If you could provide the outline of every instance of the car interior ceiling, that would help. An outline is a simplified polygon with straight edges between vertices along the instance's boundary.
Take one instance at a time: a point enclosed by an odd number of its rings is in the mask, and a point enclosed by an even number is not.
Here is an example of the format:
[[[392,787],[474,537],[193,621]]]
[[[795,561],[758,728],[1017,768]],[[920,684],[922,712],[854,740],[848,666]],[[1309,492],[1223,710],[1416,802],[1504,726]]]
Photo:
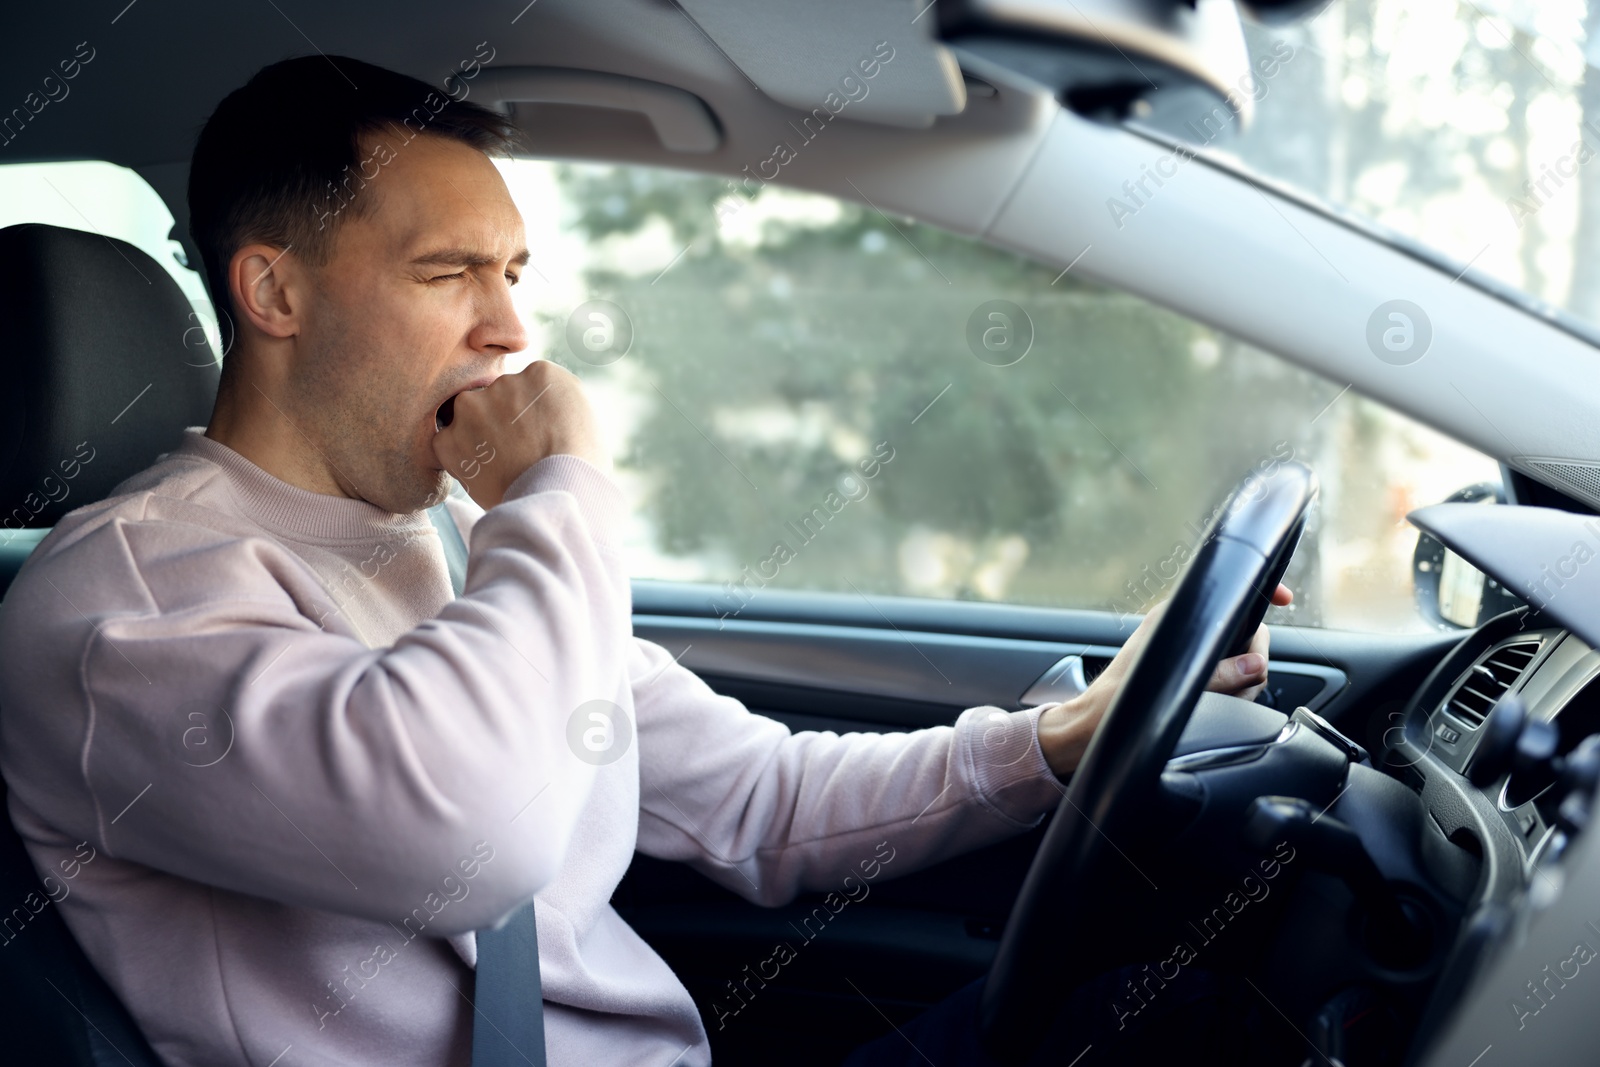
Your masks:
[[[458,10],[407,0],[384,8],[383,22],[404,30],[374,35],[368,12],[359,6],[335,7],[320,14],[315,50],[328,54],[349,54],[433,82],[475,54],[518,69],[586,72],[669,87],[701,100],[714,118],[716,145],[665,145],[642,111],[588,105],[582,93],[514,106],[527,153],[542,157],[604,160],[672,167],[708,167],[746,181],[748,166],[771,155],[771,131],[785,127],[793,111],[754,88],[749,75],[675,5],[613,0],[541,0],[551,33],[517,34],[513,43],[496,37],[496,27],[509,26],[498,12],[475,21]],[[157,190],[175,217],[174,235],[189,253],[184,185],[190,144],[212,105],[256,68],[308,49],[305,38],[272,8],[228,10],[188,0],[142,13],[94,36],[67,11],[44,9],[30,14],[30,32],[0,43],[8,67],[20,71],[35,63],[34,42],[58,39],[68,47],[90,34],[97,80],[75,87],[72,123],[38,123],[28,131],[28,159],[104,159],[135,169]],[[900,170],[909,157],[935,158],[944,147],[1015,145],[1014,159],[989,158],[985,165],[1021,171],[1040,125],[1055,109],[1047,92],[976,59],[969,65],[1008,89],[930,129],[843,123],[798,166],[787,168],[785,180],[835,195],[851,196],[850,178],[835,165],[813,165],[823,154],[848,161],[857,177],[879,169]],[[938,206],[975,228],[992,206],[983,196],[943,200]],[[119,93],[115,85],[151,85],[149,94]],[[845,5],[829,12],[832,23],[855,17]],[[803,57],[790,54],[786,65],[804,69]]]
[[[1307,1042],[1348,1064],[1418,1062],[1510,930],[1536,856],[1577,835],[1587,816],[1562,804],[1577,788],[1579,744],[1600,725],[1600,681],[1576,691],[1552,753],[1528,755],[1524,720],[1494,743],[1499,703],[1464,723],[1457,701],[1469,680],[1486,674],[1513,692],[1575,636],[1521,607],[1469,630],[1399,635],[1273,627],[1274,682],[1260,708],[1197,716],[1174,755],[1191,761],[1163,776],[1162,827],[1150,872],[1175,890],[1162,917],[1139,912],[1148,902],[1133,879],[1103,885],[1094,951],[1118,962],[1158,958],[1177,936],[1175,919],[1204,915],[1237,884],[1237,855],[1218,846],[1246,811],[1263,836],[1292,833],[1306,859],[1295,894],[1284,892],[1245,913],[1248,934],[1221,945],[1219,962],[1277,976],[1283,1002],[1313,1033],[1262,1021],[1268,1051],[1297,1057]],[[165,270],[129,243],[50,225],[0,229],[0,320],[14,416],[0,432],[0,500],[20,496],[81,442],[93,441],[98,458],[70,500],[46,505],[23,535],[0,539],[0,597],[43,532],[67,510],[99,498],[171,448],[178,429],[207,423],[219,373],[183,343],[192,307]],[[1107,613],[890,599],[874,604],[799,592],[770,592],[728,628],[714,620],[694,587],[659,581],[634,588],[635,631],[676,653],[696,645],[711,687],[795,728],[899,730],[946,722],[974,703],[1021,707],[1023,693],[1069,653],[1099,670],[1127,635]],[[719,1063],[817,1063],[882,1030],[882,1018],[839,991],[830,976],[851,973],[901,1020],[987,971],[1048,824],[1015,839],[874,888],[872,902],[841,915],[838,936],[808,953],[735,1031],[711,1034]],[[104,84],[151,84],[146,97],[86,87],[73,120],[30,129],[29,159],[106,159],[138,170],[168,204],[192,262],[184,201],[188,146],[211,106],[247,72],[306,47],[305,38],[267,5],[239,12],[187,0],[96,31]],[[736,173],[729,161],[762,158],[766,132],[789,116],[673,4],[540,0],[561,33],[519,44],[518,63],[620,74],[683,90],[709,106],[718,140],[718,172]],[[9,1017],[48,1021],[7,1037],[18,1063],[157,1065],[158,1059],[54,910],[45,908],[0,961],[0,998]],[[639,856],[613,902],[686,982],[711,1030],[728,981],[819,906],[815,896],[778,909],[759,909],[680,866]],[[647,115],[560,101],[516,105],[530,155],[696,168],[706,157],[668,147]],[[970,142],[1029,144],[1053,101],[974,61],[967,73],[1002,86],[994,104],[916,134],[840,129],[841,153],[863,170],[919,152],[931,161]],[[430,79],[486,36],[462,30],[460,12],[405,0],[382,15],[407,32],[375,35],[365,7],[330,10],[318,27],[318,45]],[[8,823],[0,832],[0,901],[22,900],[41,886],[21,840]],[[905,631],[944,641],[968,673],[946,692],[931,684],[901,639]],[[1510,503],[1591,514],[1585,502],[1506,467]],[[1421,947],[1392,954],[1374,939],[1372,915],[1389,908]],[[72,10],[43,11],[29,39],[82,40]],[[1276,759],[1292,722],[1309,754],[1240,773],[1243,749]],[[1506,809],[1479,783],[1489,759],[1526,794]],[[800,179],[815,190],[851,196],[848,176],[819,166]],[[1318,775],[1314,797],[1279,795]],[[1350,994],[1318,999],[1333,974]],[[1373,885],[1373,865],[1404,889]],[[151,50],[184,62],[151,64]],[[1506,656],[1531,640],[1525,661]],[[0,42],[8,66],[24,61]]]

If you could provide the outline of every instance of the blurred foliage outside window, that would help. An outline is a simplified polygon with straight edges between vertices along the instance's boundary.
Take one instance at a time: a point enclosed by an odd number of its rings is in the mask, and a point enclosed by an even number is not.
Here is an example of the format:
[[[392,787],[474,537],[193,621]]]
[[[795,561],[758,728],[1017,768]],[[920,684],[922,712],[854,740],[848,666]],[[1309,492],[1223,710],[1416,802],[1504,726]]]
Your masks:
[[[1253,127],[1232,141],[1219,138],[1213,150],[1450,255],[1460,263],[1600,325],[1600,0],[1336,0],[1313,19],[1280,28],[1246,22],[1247,41],[1254,56],[1294,54],[1263,87]]]
[[[923,596],[1139,613],[1166,595],[1214,508],[1240,479],[1294,457],[1321,476],[1323,500],[1289,577],[1298,602],[1273,618],[1294,624],[1394,631],[1426,629],[1413,604],[1409,563],[1416,536],[1403,514],[1469,483],[1499,477],[1493,461],[1328,381],[1177,314],[962,237],[824,197],[767,187],[749,201],[716,178],[638,167],[555,164],[523,160],[501,165],[528,225],[534,265],[518,298],[545,336],[526,356],[547,355],[580,375],[601,412],[635,516],[627,542],[633,577],[712,582],[708,598],[731,617],[766,587]],[[622,357],[583,350],[590,300],[613,301],[632,336]],[[968,333],[1012,329],[1023,343],[1029,322],[1033,339],[1023,358],[975,355]],[[1027,317],[994,319],[980,305],[1009,301]]]

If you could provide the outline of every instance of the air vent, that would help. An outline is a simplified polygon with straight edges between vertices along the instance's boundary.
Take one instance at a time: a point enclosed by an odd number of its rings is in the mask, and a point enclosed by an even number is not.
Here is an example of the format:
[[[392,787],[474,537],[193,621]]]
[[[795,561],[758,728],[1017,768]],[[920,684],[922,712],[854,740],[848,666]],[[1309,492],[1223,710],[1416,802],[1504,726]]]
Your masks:
[[[1511,642],[1496,648],[1473,666],[1448,700],[1445,708],[1455,717],[1474,728],[1482,724],[1498,700],[1513,687],[1536,657],[1543,642],[1539,638]]]

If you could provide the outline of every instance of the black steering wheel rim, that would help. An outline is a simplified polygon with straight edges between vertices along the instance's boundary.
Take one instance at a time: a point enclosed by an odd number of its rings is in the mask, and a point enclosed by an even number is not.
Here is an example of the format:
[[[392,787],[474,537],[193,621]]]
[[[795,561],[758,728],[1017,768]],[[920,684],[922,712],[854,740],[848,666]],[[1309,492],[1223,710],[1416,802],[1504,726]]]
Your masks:
[[[1133,661],[1067,789],[1019,893],[986,982],[979,1013],[983,1043],[1001,1063],[1022,1063],[1036,1049],[1069,991],[1097,973],[1097,960],[1073,956],[1073,924],[1097,920],[1085,911],[1110,864],[1134,864],[1115,842],[1140,838],[1159,793],[1160,776],[1219,659],[1243,650],[1261,621],[1298,542],[1317,492],[1316,475],[1301,463],[1283,463],[1265,479],[1252,473],[1235,489],[1217,515],[1143,647]]]

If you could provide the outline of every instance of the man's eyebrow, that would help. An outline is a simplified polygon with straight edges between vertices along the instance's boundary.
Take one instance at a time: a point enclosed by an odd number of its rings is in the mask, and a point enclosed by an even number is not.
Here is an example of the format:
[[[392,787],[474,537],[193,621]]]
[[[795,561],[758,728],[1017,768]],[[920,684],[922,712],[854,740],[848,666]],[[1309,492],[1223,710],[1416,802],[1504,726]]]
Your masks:
[[[412,260],[413,265],[459,266],[470,268],[478,268],[495,265],[500,258],[477,249],[458,247],[431,250],[421,254]],[[525,266],[531,258],[529,250],[524,248],[510,258],[510,265]]]

